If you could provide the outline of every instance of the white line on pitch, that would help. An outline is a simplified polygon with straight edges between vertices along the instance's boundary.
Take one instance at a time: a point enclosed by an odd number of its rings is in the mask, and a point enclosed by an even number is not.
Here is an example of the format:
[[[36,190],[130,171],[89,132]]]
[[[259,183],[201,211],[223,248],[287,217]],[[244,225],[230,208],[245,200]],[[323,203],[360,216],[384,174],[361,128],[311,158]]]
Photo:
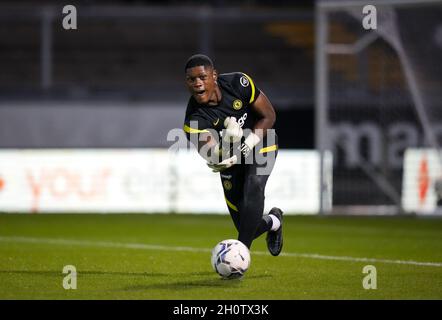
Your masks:
[[[0,242],[48,244],[75,246],[99,247],[118,248],[153,250],[176,251],[205,252],[211,252],[210,249],[180,246],[172,246],[156,245],[137,243],[122,243],[97,241],[75,240],[66,239],[48,238],[16,237],[13,236],[9,237],[0,237]],[[397,264],[422,266],[437,267],[442,267],[442,263],[438,262],[423,262],[408,260],[399,260],[358,257],[340,256],[332,256],[309,253],[281,253],[281,256],[325,260],[341,261],[362,262],[376,263]],[[268,255],[268,252],[258,251],[252,251],[253,254],[258,255]]]

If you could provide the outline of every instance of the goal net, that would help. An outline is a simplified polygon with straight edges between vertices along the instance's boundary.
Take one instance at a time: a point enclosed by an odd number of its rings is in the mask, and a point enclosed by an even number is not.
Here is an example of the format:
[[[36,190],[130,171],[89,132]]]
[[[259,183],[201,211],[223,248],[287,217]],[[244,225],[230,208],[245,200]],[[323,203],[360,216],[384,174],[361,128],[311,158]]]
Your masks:
[[[438,151],[442,142],[442,1],[428,0],[411,1],[407,0],[361,1],[318,1],[316,9],[316,145],[319,151],[331,150],[333,154],[333,196],[334,211],[342,213],[345,209],[350,213],[399,213],[410,210],[404,207],[404,195],[413,196],[403,191],[407,188],[416,188],[416,201],[423,201],[421,192],[428,193],[439,185],[438,180],[442,173],[431,170],[425,156],[413,158],[415,174],[408,184],[404,186],[404,155],[409,147],[436,152],[435,165],[440,169],[441,159]]]

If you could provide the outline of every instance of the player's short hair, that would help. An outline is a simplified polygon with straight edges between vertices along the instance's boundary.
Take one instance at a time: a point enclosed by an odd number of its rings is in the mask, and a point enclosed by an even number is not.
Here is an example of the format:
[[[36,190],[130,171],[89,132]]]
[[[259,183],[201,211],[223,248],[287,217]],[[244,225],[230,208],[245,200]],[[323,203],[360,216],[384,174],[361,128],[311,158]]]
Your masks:
[[[192,55],[187,61],[185,67],[185,71],[190,68],[192,68],[198,66],[211,67],[213,70],[214,66],[212,61],[208,56],[201,54],[194,54],[196,55]]]

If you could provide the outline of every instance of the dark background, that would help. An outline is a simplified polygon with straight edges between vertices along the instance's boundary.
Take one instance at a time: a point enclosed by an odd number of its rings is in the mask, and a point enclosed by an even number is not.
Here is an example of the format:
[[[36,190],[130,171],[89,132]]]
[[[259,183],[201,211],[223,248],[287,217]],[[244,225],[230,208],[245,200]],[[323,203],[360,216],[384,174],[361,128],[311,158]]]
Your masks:
[[[56,1],[9,1],[1,2],[0,29],[0,108],[9,107],[3,118],[3,133],[0,137],[0,147],[146,147],[165,146],[157,138],[129,123],[133,109],[145,105],[146,118],[150,107],[159,105],[170,110],[181,106],[184,112],[188,96],[184,86],[183,65],[190,55],[199,52],[211,55],[219,72],[243,71],[252,76],[259,87],[269,96],[277,111],[276,128],[279,134],[281,148],[314,148],[313,73],[314,68],[313,1],[205,1],[203,6],[201,1],[96,1],[70,1],[77,9],[77,30],[64,30],[61,23],[64,16],[62,12],[63,3]],[[105,108],[107,104],[120,104],[124,109],[112,121],[118,122],[118,127],[127,126],[125,132],[132,129],[140,135],[129,141],[123,133],[110,134],[108,140],[85,129],[88,133],[87,138],[74,141],[68,131],[72,104],[90,106],[84,113],[84,118],[94,118],[94,109],[97,104]],[[11,111],[11,102],[16,110],[24,105],[42,116],[24,122],[23,117],[29,111]],[[10,128],[25,127],[34,129],[17,133]],[[41,106],[53,108],[52,116]],[[77,108],[73,120],[82,117]],[[165,126],[178,126],[182,124],[164,122]],[[93,125],[98,128],[107,124],[99,122]],[[51,16],[45,23],[44,14]],[[127,125],[122,114],[128,115]],[[147,15],[136,15],[142,11]],[[64,141],[57,138],[64,135]],[[34,110],[42,108],[40,113]]]

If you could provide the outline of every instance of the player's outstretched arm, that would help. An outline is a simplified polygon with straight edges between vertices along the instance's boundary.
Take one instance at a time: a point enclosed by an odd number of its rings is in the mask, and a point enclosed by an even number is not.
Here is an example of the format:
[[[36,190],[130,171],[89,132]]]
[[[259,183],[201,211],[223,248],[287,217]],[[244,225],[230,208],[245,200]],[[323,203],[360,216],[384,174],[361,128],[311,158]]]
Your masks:
[[[218,143],[216,139],[208,132],[202,134],[199,139],[198,148],[199,153],[204,159],[208,161],[207,165],[211,168],[213,172],[221,172],[237,163],[237,157],[238,156],[234,155],[220,162],[218,160],[220,155],[225,151],[222,147],[222,143]],[[237,132],[236,134],[243,134],[241,129],[241,133]]]
[[[204,132],[199,135],[198,144],[198,152],[205,160],[210,161],[215,153],[218,146],[218,142],[217,141],[210,132]]]

